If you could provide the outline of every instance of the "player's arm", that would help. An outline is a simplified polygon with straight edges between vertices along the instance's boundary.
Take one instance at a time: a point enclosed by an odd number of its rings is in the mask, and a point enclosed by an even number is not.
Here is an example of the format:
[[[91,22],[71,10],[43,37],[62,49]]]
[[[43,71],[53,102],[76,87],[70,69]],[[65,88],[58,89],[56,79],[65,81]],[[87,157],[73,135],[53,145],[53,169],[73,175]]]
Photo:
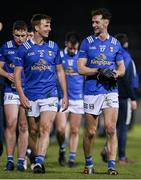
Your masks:
[[[7,72],[3,69],[5,62],[2,62],[1,60],[0,65],[0,75],[8,79],[12,82],[14,82],[14,78],[13,73],[9,73]]]
[[[8,79],[13,82],[14,80],[14,78],[13,73],[9,73],[4,70],[5,60],[4,56],[3,55],[3,51],[5,46],[3,45],[4,46],[0,47],[0,75]]]
[[[29,108],[29,101],[25,95],[22,87],[21,72],[22,74],[23,67],[17,66],[16,65],[14,72],[15,85],[20,98],[21,104],[24,108]]]
[[[125,69],[124,60],[120,60],[122,61],[117,61],[117,65],[116,74],[117,77],[122,77],[125,73]]]
[[[57,66],[56,64],[56,68],[59,82],[63,91],[63,95],[64,95],[62,102],[62,105],[63,111],[67,109],[68,105],[68,101],[67,88],[66,77],[62,64],[58,64]]]
[[[91,68],[87,67],[88,54],[89,44],[87,39],[84,39],[81,44],[80,47],[79,53],[78,66],[78,72],[83,75],[90,76],[94,75],[98,73],[98,70],[95,68]]]
[[[87,60],[87,58],[79,58],[78,61],[78,72],[83,75],[89,76],[94,75],[98,73],[98,69],[96,68],[90,68],[86,66]]]

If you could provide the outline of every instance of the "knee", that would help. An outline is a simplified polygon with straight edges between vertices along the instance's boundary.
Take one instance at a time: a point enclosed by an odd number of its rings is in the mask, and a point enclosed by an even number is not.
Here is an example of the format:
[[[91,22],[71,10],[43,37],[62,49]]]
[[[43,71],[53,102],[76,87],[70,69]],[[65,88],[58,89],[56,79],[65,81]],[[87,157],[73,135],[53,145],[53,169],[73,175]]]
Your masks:
[[[57,134],[62,135],[66,134],[65,133],[65,127],[62,127],[57,129]]]
[[[96,128],[91,128],[87,130],[87,135],[89,139],[92,139],[96,134]]]
[[[26,124],[22,124],[22,126],[20,123],[19,128],[19,133],[27,133],[28,132],[28,128]]]
[[[11,131],[16,131],[16,123],[13,123],[13,121],[9,122],[7,122],[6,125],[6,129],[9,129]]]
[[[36,137],[38,133],[38,130],[35,128],[31,128],[29,132],[30,136],[32,137]]]
[[[110,126],[106,128],[107,135],[111,136],[115,135],[116,131],[116,128],[111,126]]]
[[[70,129],[70,134],[74,136],[77,136],[79,133],[79,128],[74,127]]]
[[[40,133],[39,131],[40,136],[43,136],[50,133],[50,127],[48,126],[43,126],[41,127],[40,128]]]

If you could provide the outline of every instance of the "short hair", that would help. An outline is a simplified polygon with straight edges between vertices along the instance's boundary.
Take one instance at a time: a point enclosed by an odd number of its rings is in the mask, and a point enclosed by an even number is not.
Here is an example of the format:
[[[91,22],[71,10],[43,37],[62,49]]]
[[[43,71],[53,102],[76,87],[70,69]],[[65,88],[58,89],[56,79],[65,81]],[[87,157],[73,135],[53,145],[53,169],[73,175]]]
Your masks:
[[[122,46],[124,45],[124,43],[128,42],[128,38],[127,34],[123,33],[119,33],[115,35],[115,38],[119,40]]]
[[[35,31],[35,26],[40,24],[41,20],[45,19],[49,21],[51,21],[51,17],[45,14],[34,14],[31,19],[31,22],[32,30]]]
[[[112,17],[112,15],[108,9],[104,8],[98,8],[100,9],[92,10],[91,15],[92,17],[98,15],[102,15],[102,19],[108,19],[110,21]]]
[[[28,27],[28,32],[33,32],[32,26],[30,24]]]
[[[18,20],[14,22],[13,25],[13,29],[12,27],[13,31],[15,30],[19,30],[17,31],[22,30],[27,31],[28,29],[28,27],[25,21],[21,20]]]
[[[80,42],[80,38],[78,34],[79,33],[73,32],[68,32],[65,37],[65,41],[68,42],[69,42],[74,45],[75,45],[75,44]]]

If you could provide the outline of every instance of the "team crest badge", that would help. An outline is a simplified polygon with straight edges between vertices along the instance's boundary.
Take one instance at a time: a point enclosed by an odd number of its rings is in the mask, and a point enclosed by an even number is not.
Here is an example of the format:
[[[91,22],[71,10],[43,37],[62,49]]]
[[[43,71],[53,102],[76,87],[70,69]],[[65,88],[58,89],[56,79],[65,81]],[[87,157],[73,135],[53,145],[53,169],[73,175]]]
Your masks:
[[[52,51],[48,51],[48,55],[51,56],[52,56]]]
[[[114,48],[112,47],[110,47],[110,52],[113,52],[114,50]]]

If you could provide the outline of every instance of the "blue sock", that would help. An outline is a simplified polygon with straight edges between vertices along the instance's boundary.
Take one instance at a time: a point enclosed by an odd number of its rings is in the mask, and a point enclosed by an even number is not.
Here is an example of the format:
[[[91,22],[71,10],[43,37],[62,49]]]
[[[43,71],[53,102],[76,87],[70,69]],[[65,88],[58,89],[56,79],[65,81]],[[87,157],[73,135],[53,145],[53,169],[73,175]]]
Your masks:
[[[14,160],[14,159],[12,155],[8,155],[7,160],[8,161],[9,161],[13,162]]]
[[[93,161],[92,156],[88,156],[86,157],[85,158],[85,166],[89,168],[93,167]]]
[[[18,158],[18,160],[17,164],[20,165],[18,164],[23,165],[24,165],[24,163],[25,159],[23,158]]]
[[[60,152],[65,152],[66,151],[65,147],[66,147],[64,143],[61,145],[60,146]]]
[[[75,161],[76,153],[74,152],[70,152],[69,155],[69,161]]]
[[[114,160],[108,160],[108,169],[115,169],[115,167],[116,161]]]
[[[42,165],[44,161],[45,157],[46,156],[41,155],[37,155],[35,159],[35,162]]]

